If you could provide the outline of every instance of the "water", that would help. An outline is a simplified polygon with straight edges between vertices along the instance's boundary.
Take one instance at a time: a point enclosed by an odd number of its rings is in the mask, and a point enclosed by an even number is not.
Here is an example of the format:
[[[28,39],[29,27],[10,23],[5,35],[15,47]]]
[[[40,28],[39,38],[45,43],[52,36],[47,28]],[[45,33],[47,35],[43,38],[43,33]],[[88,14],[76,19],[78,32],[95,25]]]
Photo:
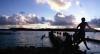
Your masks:
[[[48,37],[48,32],[46,31],[41,31],[43,32],[39,31],[0,31],[0,32],[7,33],[5,34],[0,34],[0,47],[3,48],[10,47],[23,46],[29,46],[42,47],[52,47],[52,46]],[[88,52],[100,52],[100,49],[99,51],[100,47],[99,48],[100,44],[100,43],[96,43],[88,42],[88,46],[89,46],[91,50]],[[100,33],[98,32],[95,33],[91,32],[87,32],[86,34],[86,38],[87,37],[100,40]],[[82,44],[81,42],[80,47],[82,50],[86,50],[86,49],[83,43]],[[42,35],[43,35],[46,34],[46,37],[43,39],[41,39]],[[74,33],[69,33],[72,34]]]
[[[2,32],[7,34],[1,34],[0,37],[0,47],[9,47],[22,46],[34,46],[39,47],[43,46],[41,45],[44,41],[44,39],[42,43],[41,37],[42,35],[48,33],[45,31],[46,32],[34,31],[5,31],[7,32],[3,31]],[[46,40],[48,39],[47,37]]]

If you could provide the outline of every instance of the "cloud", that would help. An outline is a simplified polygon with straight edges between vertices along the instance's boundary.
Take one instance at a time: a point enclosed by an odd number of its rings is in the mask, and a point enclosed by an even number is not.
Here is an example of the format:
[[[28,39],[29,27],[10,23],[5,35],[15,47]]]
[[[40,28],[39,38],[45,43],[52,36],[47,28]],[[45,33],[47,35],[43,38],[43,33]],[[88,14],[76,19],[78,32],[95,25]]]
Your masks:
[[[39,23],[39,21],[38,17],[34,14],[29,14],[27,15],[19,14],[20,13],[9,16],[4,15],[0,16],[0,25],[10,25],[23,24],[30,24]]]
[[[71,3],[69,2],[64,1],[60,0],[51,0],[49,1],[48,2],[48,3],[51,8],[52,9],[56,11],[66,10],[65,9],[67,10],[71,5]]]
[[[76,4],[79,5],[80,5],[80,0],[76,0]]]
[[[70,7],[72,6],[73,1],[75,1],[78,6],[80,4],[80,0],[36,0],[36,3],[39,4],[46,4],[53,10],[59,12],[65,10],[66,10]]]
[[[1,16],[0,17],[0,24],[2,25],[7,24],[7,19],[8,21],[9,16],[3,15]]]
[[[20,14],[16,14],[11,16],[8,18],[8,23],[11,24],[22,24],[26,23],[25,18],[26,17]]]
[[[75,22],[75,17],[72,15],[67,16],[62,14],[63,13],[58,13],[56,14],[54,20],[55,18],[55,22],[52,24],[57,25],[67,25],[65,26],[70,25],[76,25],[74,24]]]
[[[40,4],[44,4],[48,1],[46,0],[36,0],[36,3]]]
[[[26,22],[30,24],[35,23],[39,23],[39,20],[37,15],[33,14],[28,14],[26,17]]]
[[[96,27],[100,27],[100,18],[96,18],[92,19],[89,23]]]
[[[20,13],[14,14],[10,16],[8,16],[4,15],[0,16],[0,25],[19,25],[32,24],[43,23],[45,23],[43,24],[48,23],[52,25],[61,25],[65,26],[69,25],[67,26],[71,25],[71,26],[75,25],[75,17],[72,15],[67,16],[59,12],[55,14],[57,15],[54,16],[54,21],[50,20],[46,20],[45,17],[41,17],[41,19],[39,19],[39,17],[35,14],[22,14]]]
[[[67,1],[63,0],[36,0],[38,4],[48,4],[48,5],[52,10],[59,11],[67,9],[71,6],[71,3]]]

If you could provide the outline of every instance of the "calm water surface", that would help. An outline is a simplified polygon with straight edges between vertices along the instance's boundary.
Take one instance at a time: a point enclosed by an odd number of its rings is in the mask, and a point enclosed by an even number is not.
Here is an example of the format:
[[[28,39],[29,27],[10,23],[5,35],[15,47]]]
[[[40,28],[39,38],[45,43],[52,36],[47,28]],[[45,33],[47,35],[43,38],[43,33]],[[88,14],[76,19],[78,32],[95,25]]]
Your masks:
[[[3,48],[10,47],[23,46],[29,46],[42,47],[51,47],[52,45],[50,42],[49,38],[48,37],[48,32],[46,31],[41,31],[43,32],[39,31],[0,31],[0,32],[7,33],[5,34],[0,34],[0,47]],[[87,50],[90,52],[100,52],[100,43],[96,43],[88,42],[88,46],[89,46],[91,50]],[[91,32],[87,32],[86,34],[86,38],[87,37],[100,40],[100,33],[98,32],[95,33]],[[86,49],[83,43],[82,44],[81,42],[80,47],[82,50],[86,50]],[[42,35],[43,35],[46,34],[46,36],[43,40],[41,39]],[[70,33],[71,35],[74,33]]]

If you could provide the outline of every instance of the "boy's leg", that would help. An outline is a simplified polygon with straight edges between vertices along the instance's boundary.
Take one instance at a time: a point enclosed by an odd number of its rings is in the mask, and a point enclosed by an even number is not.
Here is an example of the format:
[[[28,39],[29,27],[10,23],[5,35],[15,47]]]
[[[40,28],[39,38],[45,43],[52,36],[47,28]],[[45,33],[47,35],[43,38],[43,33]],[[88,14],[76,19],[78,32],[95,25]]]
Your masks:
[[[84,43],[87,49],[90,50],[90,49],[87,45],[86,40],[83,40]]]

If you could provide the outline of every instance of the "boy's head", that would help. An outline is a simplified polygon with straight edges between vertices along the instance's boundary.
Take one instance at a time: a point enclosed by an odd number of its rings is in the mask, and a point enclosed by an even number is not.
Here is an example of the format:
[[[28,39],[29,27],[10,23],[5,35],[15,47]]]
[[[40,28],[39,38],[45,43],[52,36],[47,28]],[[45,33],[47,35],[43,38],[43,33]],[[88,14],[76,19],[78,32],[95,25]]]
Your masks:
[[[84,17],[80,19],[82,20],[80,21],[85,22],[85,18]]]

